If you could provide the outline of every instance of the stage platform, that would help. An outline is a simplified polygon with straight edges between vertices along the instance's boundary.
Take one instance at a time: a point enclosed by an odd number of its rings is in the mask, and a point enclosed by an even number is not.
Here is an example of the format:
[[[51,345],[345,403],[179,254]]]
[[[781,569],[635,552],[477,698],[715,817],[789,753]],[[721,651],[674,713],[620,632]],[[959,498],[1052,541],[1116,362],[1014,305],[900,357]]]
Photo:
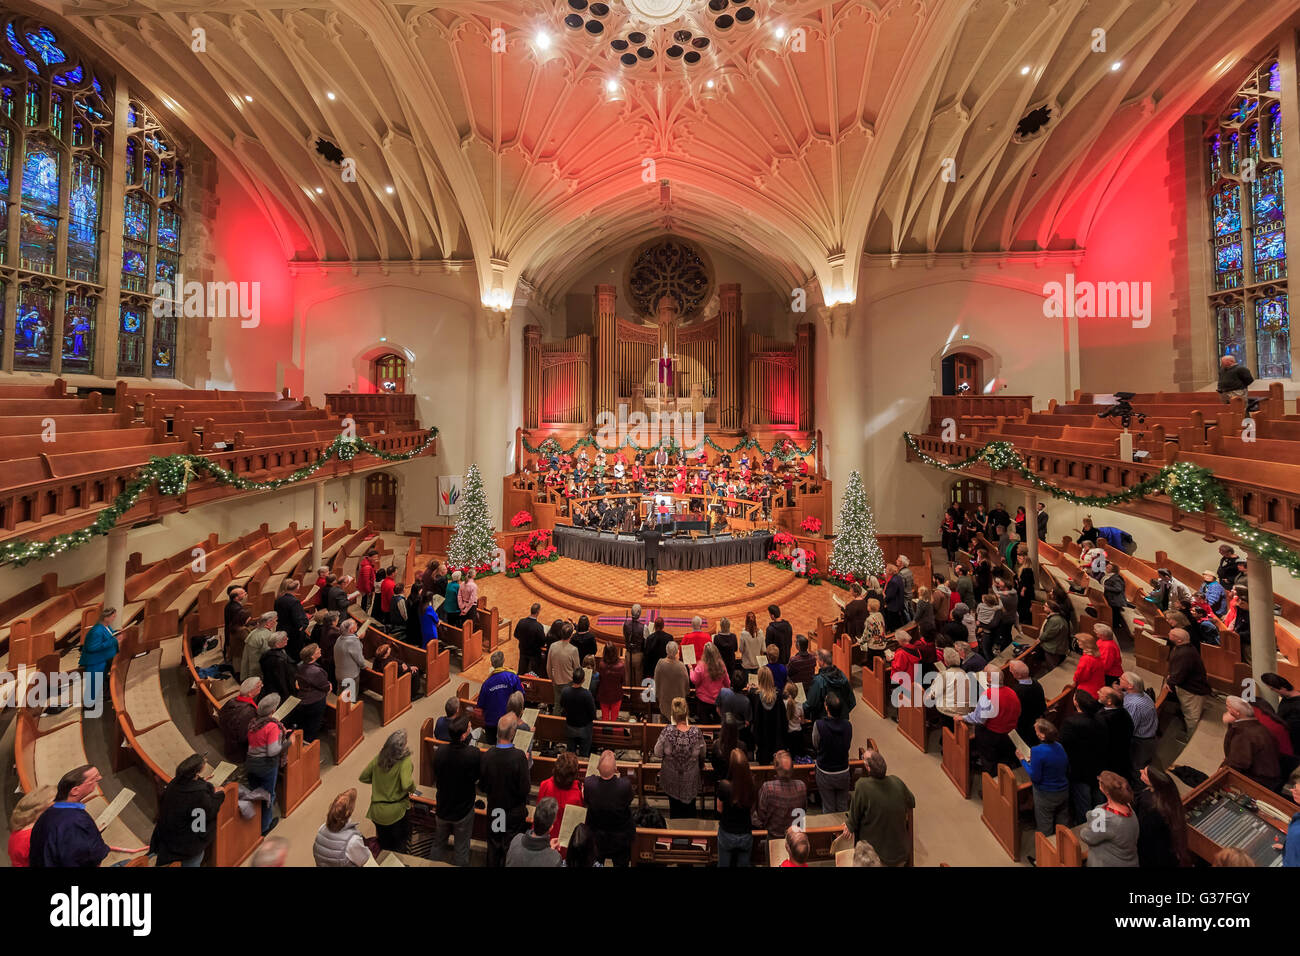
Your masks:
[[[659,571],[699,571],[730,565],[764,562],[772,546],[772,534],[731,536],[663,537],[659,549]],[[634,535],[558,526],[554,530],[554,544],[561,555],[585,562],[630,569],[645,569],[645,544]]]

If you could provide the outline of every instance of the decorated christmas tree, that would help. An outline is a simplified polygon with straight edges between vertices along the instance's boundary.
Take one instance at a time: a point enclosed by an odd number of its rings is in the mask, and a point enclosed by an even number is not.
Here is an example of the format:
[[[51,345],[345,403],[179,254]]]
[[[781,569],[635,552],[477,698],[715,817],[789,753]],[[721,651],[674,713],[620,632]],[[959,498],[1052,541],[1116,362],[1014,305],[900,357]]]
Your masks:
[[[884,574],[885,559],[876,537],[874,518],[862,485],[860,473],[856,470],[851,472],[844,492],[837,531],[829,562],[830,570],[842,573],[850,573],[858,580]]]
[[[492,561],[497,547],[480,474],[476,464],[471,464],[467,472],[455,524],[455,529],[448,547],[448,564],[455,568],[475,567]]]

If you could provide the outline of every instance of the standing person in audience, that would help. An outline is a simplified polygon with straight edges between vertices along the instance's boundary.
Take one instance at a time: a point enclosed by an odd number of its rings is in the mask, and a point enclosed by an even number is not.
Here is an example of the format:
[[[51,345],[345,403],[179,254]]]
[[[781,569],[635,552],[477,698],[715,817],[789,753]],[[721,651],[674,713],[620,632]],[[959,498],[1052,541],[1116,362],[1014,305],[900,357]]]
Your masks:
[[[259,617],[257,625],[246,635],[239,665],[240,678],[261,677],[261,658],[270,648],[270,642],[277,629],[278,614],[274,611],[267,611]]]
[[[868,608],[864,588],[856,582],[850,586],[851,601],[844,605],[842,617],[836,627],[835,636],[847,634],[856,641],[862,636],[868,613]]]
[[[660,617],[653,622],[651,634],[646,638],[642,666],[642,683],[647,679],[653,680],[658,664],[666,655],[668,644],[672,641],[672,637],[664,628],[664,619]]]
[[[311,642],[302,649],[296,675],[296,694],[301,701],[293,713],[293,723],[303,731],[303,742],[308,745],[318,739],[326,708],[328,695],[332,688],[325,670],[320,666],[321,650],[317,644]]]
[[[1068,758],[1061,744],[1056,726],[1046,719],[1040,718],[1034,722],[1034,738],[1039,741],[1028,754],[1018,751],[1016,755],[1031,780],[1036,831],[1046,836],[1054,836],[1056,825],[1068,825],[1070,795],[1068,773]]]
[[[483,714],[484,732],[484,739],[490,741],[496,739],[496,727],[500,718],[507,710],[507,703],[511,694],[523,691],[523,686],[516,674],[505,667],[505,655],[501,650],[493,651],[490,658],[492,670],[481,686],[478,695],[478,702]]]
[[[222,733],[226,758],[235,763],[243,763],[247,757],[248,741],[248,728],[257,715],[257,699],[261,695],[262,681],[257,677],[249,677],[242,682],[238,693],[223,704],[218,713],[218,723]]]
[[[126,848],[114,848],[105,843],[95,823],[85,807],[85,801],[93,797],[101,777],[97,769],[89,765],[83,765],[66,772],[58,783],[53,804],[38,817],[33,825],[29,842],[29,865],[34,868],[79,868],[98,867],[110,851],[137,852]]]
[[[1098,785],[1105,799],[1104,803],[1090,811],[1088,823],[1079,831],[1079,838],[1088,848],[1086,867],[1137,867],[1139,863],[1137,851],[1139,824],[1132,805],[1133,795],[1128,781],[1112,771],[1103,771],[1098,777]]]
[[[753,821],[756,829],[766,831],[769,840],[784,838],[785,833],[795,820],[798,811],[807,811],[807,791],[804,782],[793,778],[793,760],[788,751],[780,750],[774,756],[775,777],[767,780],[759,789],[753,813]]]
[[[539,619],[541,604],[533,603],[530,607],[529,614],[521,619],[515,626],[514,637],[517,642],[519,655],[518,674],[543,674],[544,670],[542,650],[545,642],[545,630]]]
[[[1036,596],[1036,578],[1034,567],[1026,553],[1017,557],[1016,575],[1017,611],[1019,624],[1023,626],[1033,624],[1032,606]]]
[[[297,667],[287,652],[288,636],[284,631],[277,631],[271,637],[268,643],[268,648],[261,657],[260,664],[265,694],[274,693],[283,701],[294,695],[296,691]]]
[[[819,649],[818,656],[820,667],[813,679],[803,704],[803,716],[812,722],[826,716],[825,702],[830,693],[834,693],[838,696],[847,719],[856,701],[847,676],[834,665],[832,653],[829,649]]]
[[[478,627],[477,609],[478,601],[478,588],[475,569],[471,568],[465,571],[457,595],[457,605],[459,609],[461,626],[468,621]]]
[[[698,817],[695,805],[700,789],[700,759],[704,752],[705,742],[699,728],[689,723],[689,712],[685,698],[679,696],[670,701],[671,724],[660,733],[654,747],[654,756],[662,762],[658,777],[658,788],[669,797],[670,817]]]
[[[787,667],[787,681],[802,684],[805,696],[810,689],[817,669],[817,656],[809,651],[809,640],[806,635],[800,634],[795,637],[796,652],[792,655]]]
[[[1099,692],[1098,699],[1102,707],[1099,717],[1107,732],[1107,749],[1103,767],[1130,781],[1134,776],[1131,757],[1134,724],[1131,717],[1123,705],[1123,695],[1113,687],[1105,686]]]
[[[703,654],[690,673],[690,680],[696,691],[697,713],[699,721],[706,724],[714,724],[720,722],[716,705],[718,696],[723,688],[729,686],[729,677],[716,646],[707,642],[703,647]]]
[[[685,699],[690,686],[689,671],[678,658],[679,647],[675,641],[670,641],[667,645],[665,657],[656,664],[654,675],[654,694],[659,706],[660,715],[667,721],[672,720],[672,701],[679,697]]]
[[[369,551],[362,556],[358,565],[357,578],[357,587],[360,594],[360,602],[362,610],[366,613],[370,614],[373,604],[376,583],[377,555],[374,551]]]
[[[920,636],[929,638],[937,633],[936,613],[932,602],[930,589],[922,584],[916,591],[917,597],[913,604],[913,618],[916,623],[916,631]]]
[[[1287,867],[1300,867],[1300,813],[1294,813],[1290,819],[1284,840],[1275,842],[1272,848],[1283,852],[1283,859],[1282,866]],[[1294,784],[1283,788],[1283,792],[1289,796],[1294,803],[1300,804],[1300,784]]]
[[[1300,694],[1288,680],[1275,672],[1266,672],[1261,675],[1261,682],[1278,694],[1279,702],[1276,709],[1277,715],[1286,728],[1291,740],[1293,753],[1300,754]]]
[[[1120,677],[1119,688],[1123,696],[1122,702],[1133,723],[1133,732],[1131,748],[1131,761],[1134,772],[1139,772],[1154,759],[1157,747],[1158,717],[1154,702],[1146,692],[1144,680],[1136,672],[1126,671]]]
[[[1016,765],[1015,749],[1008,734],[1018,726],[1020,711],[1020,702],[1014,690],[1003,681],[1001,670],[993,663],[985,668],[982,688],[975,710],[961,718],[974,726],[973,749],[982,771],[996,778],[998,764]]]
[[[1053,670],[1063,662],[1069,653],[1071,628],[1070,624],[1059,603],[1049,600],[1047,604],[1048,614],[1040,630],[1039,639],[1048,669]]]
[[[334,653],[335,674],[340,695],[347,695],[349,700],[355,702],[360,700],[359,678],[361,671],[367,667],[361,644],[356,632],[356,622],[350,618],[342,622],[340,635],[335,644]]]
[[[460,612],[459,599],[459,594],[462,578],[462,572],[458,570],[452,572],[445,585],[444,601],[441,607],[443,614],[443,618],[451,627],[460,628],[463,623]]]
[[[1168,636],[1169,652],[1166,683],[1175,690],[1184,724],[1185,742],[1190,740],[1202,716],[1205,700],[1212,692],[1205,667],[1197,648],[1191,645],[1191,639],[1188,631],[1180,627],[1171,628]]]
[[[404,585],[399,582],[394,585],[389,614],[389,629],[401,640],[406,643],[409,626],[410,611]]]
[[[277,615],[277,626],[288,634],[290,652],[296,654],[307,641],[306,632],[309,618],[301,603],[299,592],[302,584],[296,579],[287,579],[282,585],[282,590],[274,602],[274,609]],[[323,593],[321,605],[327,609],[336,609],[325,603]],[[346,602],[341,611],[346,613]]]
[[[428,644],[438,638],[439,627],[439,616],[433,601],[434,595],[426,591],[422,596],[417,616],[420,630],[420,636],[419,645],[422,649],[427,648]]]
[[[799,829],[792,827],[785,832],[786,858],[781,862],[780,867],[807,867],[807,861],[811,854],[811,845],[806,833]]]
[[[784,665],[788,663],[791,653],[793,641],[793,628],[781,615],[781,610],[778,605],[773,604],[768,607],[770,619],[766,626],[764,636],[765,646],[775,645],[779,651],[779,663]]]
[[[741,667],[748,676],[757,674],[759,669],[758,656],[765,654],[762,634],[756,622],[756,615],[752,611],[746,613],[745,625],[739,637],[740,659]]]
[[[886,631],[891,632],[900,629],[906,622],[906,588],[903,580],[896,565],[891,564],[886,567],[887,578],[884,593],[884,614]]]
[[[119,650],[115,626],[117,611],[113,608],[102,608],[97,622],[90,630],[83,641],[78,665],[84,676],[85,686],[82,696],[84,707],[89,710],[96,709],[106,690],[108,675],[112,662]]]
[[[363,867],[371,860],[371,854],[357,824],[351,818],[355,808],[358,794],[355,788],[350,789],[336,796],[328,808],[326,819],[317,832],[313,845],[313,859],[317,867]]]
[[[256,717],[249,726],[248,741],[248,753],[244,768],[250,790],[263,790],[268,796],[262,807],[261,832],[264,837],[279,821],[274,814],[274,804],[279,770],[289,743],[289,736],[285,726],[273,717],[282,702],[278,694],[270,693],[259,700]]]
[[[1073,697],[1075,708],[1061,723],[1060,740],[1069,761],[1069,775],[1071,798],[1072,826],[1083,822],[1089,809],[1100,801],[1100,792],[1097,788],[1096,781],[1104,766],[1108,741],[1106,729],[1099,720],[1100,705],[1094,696],[1083,690],[1076,690]]]
[[[1220,560],[1216,576],[1222,588],[1226,591],[1233,589],[1241,576],[1238,564],[1242,559],[1236,553],[1231,544],[1220,544],[1218,550]]]
[[[818,795],[824,813],[842,812],[848,810],[850,785],[849,755],[853,733],[852,724],[845,718],[843,704],[837,692],[832,691],[827,694],[825,702],[826,716],[813,721],[812,744],[816,752],[815,777]]]
[[[712,642],[720,655],[723,663],[725,673],[729,675],[736,669],[739,649],[739,641],[736,635],[731,633],[730,619],[723,617],[719,622],[718,633],[713,635]]]
[[[1246,366],[1239,364],[1234,355],[1227,354],[1220,357],[1217,389],[1223,404],[1228,405],[1235,398],[1239,398],[1248,405],[1249,401],[1248,387],[1254,382],[1254,377]]]
[[[417,792],[411,755],[405,730],[398,730],[389,735],[379,753],[362,771],[359,782],[371,784],[371,798],[367,816],[375,825],[377,841],[382,849],[400,852],[405,852],[410,836],[410,795]]]
[[[719,817],[718,840],[718,864],[719,868],[748,867],[751,861],[753,842],[752,814],[756,795],[753,776],[747,756],[740,747],[731,749],[726,775],[717,782],[715,790],[715,809]]]
[[[564,861],[558,851],[558,839],[551,836],[551,828],[558,820],[558,804],[554,798],[540,798],[534,811],[531,829],[520,832],[514,836],[508,849],[505,861],[505,867],[561,867]]]
[[[1036,739],[1035,723],[1046,713],[1045,692],[1039,682],[1031,678],[1028,667],[1022,660],[1012,660],[1007,668],[1010,678],[1010,686],[1020,702],[1020,714],[1016,728],[1018,735],[1026,742]]]
[[[1227,727],[1223,744],[1224,758],[1223,765],[1236,770],[1269,790],[1276,791],[1281,782],[1278,745],[1273,736],[1258,718],[1252,705],[1238,696],[1228,696],[1223,721]]]
[[[1036,506],[1036,513],[1035,517],[1037,538],[1041,541],[1047,540],[1047,533],[1049,516],[1045,509],[1045,503],[1039,502]]]
[[[455,865],[461,867],[469,866],[476,790],[482,772],[483,756],[469,738],[469,719],[467,714],[457,712],[448,722],[446,733],[449,744],[435,748],[433,763],[436,786],[436,811],[434,845],[431,856],[436,859],[445,851],[448,838],[452,838]]]
[[[596,774],[586,778],[583,785],[583,796],[588,811],[586,823],[593,833],[599,859],[610,859],[615,867],[625,867],[629,865],[635,829],[631,808],[634,796],[631,779],[618,773],[615,755],[612,750],[604,750],[600,757]]]
[[[586,674],[582,667],[577,667],[572,671],[570,685],[563,690],[560,706],[565,718],[568,747],[581,757],[589,757],[593,732],[593,723],[596,717],[596,706],[591,692],[583,686]]]
[[[631,686],[639,686],[643,677],[643,663],[646,637],[644,624],[641,620],[642,609],[640,604],[633,604],[623,625],[624,646],[627,653],[627,665],[628,671],[625,682]]]
[[[391,626],[396,623],[393,619],[394,615],[393,600],[397,590],[396,567],[391,567],[379,572],[384,576],[378,582],[378,593],[379,611],[378,618],[386,625]]]
[[[1140,769],[1140,780],[1147,786],[1136,793],[1134,805],[1139,827],[1137,850],[1141,868],[1173,868],[1191,865],[1191,856],[1188,849],[1186,812],[1173,779],[1161,768],[1153,764]]]
[[[1099,654],[1096,639],[1092,635],[1078,634],[1076,639],[1080,652],[1080,657],[1073,676],[1073,683],[1078,689],[1087,691],[1094,698],[1105,684],[1105,665]]]
[[[1003,620],[1006,615],[997,594],[991,591],[985,594],[975,610],[976,624],[976,633],[982,657],[987,661],[995,656],[997,638],[1002,629]]]
[[[30,853],[32,830],[39,817],[53,805],[57,791],[54,786],[46,785],[37,788],[20,798],[11,814],[9,822],[10,830],[7,847],[11,867],[18,868],[30,867]]]
[[[581,765],[577,756],[571,751],[564,751],[557,758],[552,776],[542,781],[539,787],[539,801],[550,798],[557,801],[557,814],[550,832],[551,837],[558,840],[565,808],[570,805],[584,807],[581,775]],[[561,856],[567,860],[568,855],[562,846],[559,850]]]
[[[678,643],[682,647],[689,646],[693,648],[696,662],[702,660],[704,649],[710,640],[710,635],[704,629],[703,618],[697,615],[692,618],[692,628],[690,632],[686,633]]]
[[[434,738],[439,741],[448,741],[452,739],[450,735],[451,722],[460,711],[460,702],[453,694],[445,700],[444,707],[444,716],[438,718],[435,723]]]
[[[223,609],[224,631],[228,660],[230,646],[238,647],[243,637],[242,629],[245,629],[250,617],[250,613],[246,605],[247,593],[243,588],[235,587],[230,590],[227,603]]]
[[[907,813],[916,807],[916,799],[901,778],[889,774],[885,758],[875,750],[859,750],[868,772],[856,782],[843,833],[858,843],[866,842],[874,848],[884,866],[901,867],[906,865],[911,855],[911,843],[907,830]]]
[[[512,744],[518,724],[513,714],[507,714],[499,720],[496,744],[483,755],[479,786],[486,797],[487,814],[490,823],[487,841],[489,867],[500,867],[504,865],[509,846],[514,836],[527,828],[527,803],[531,788],[529,764],[526,754]]]
[[[614,643],[606,643],[601,658],[597,665],[599,679],[596,692],[596,698],[600,708],[600,720],[605,721],[618,721],[620,713],[626,677],[626,666]]]
[[[765,666],[758,671],[758,686],[751,694],[751,708],[753,731],[757,762],[761,765],[771,764],[775,753],[785,748],[786,727],[787,721],[784,703],[777,689],[771,669]]]
[[[577,648],[581,659],[597,655],[597,642],[595,636],[591,631],[589,616],[581,615],[578,620],[576,627],[571,639],[572,644]]]
[[[572,643],[572,627],[566,623],[561,626],[558,640],[549,647],[547,654],[547,675],[553,684],[554,702],[553,713],[563,713],[562,697],[571,680],[574,671],[581,668],[581,656],[579,651]]]

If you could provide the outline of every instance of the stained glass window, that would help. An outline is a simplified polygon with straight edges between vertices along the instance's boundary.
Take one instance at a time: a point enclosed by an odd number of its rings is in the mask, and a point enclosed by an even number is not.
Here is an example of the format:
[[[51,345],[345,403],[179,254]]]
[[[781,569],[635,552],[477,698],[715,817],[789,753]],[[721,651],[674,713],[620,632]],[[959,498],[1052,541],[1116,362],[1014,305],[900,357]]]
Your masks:
[[[1269,109],[1269,156],[1279,160],[1282,156],[1282,130],[1281,107],[1279,103],[1273,103]]]
[[[176,318],[164,316],[155,317],[153,349],[153,374],[157,377],[175,377]]]
[[[19,292],[14,335],[14,369],[19,370],[50,371],[51,366],[53,330],[54,294],[52,289],[23,285]]]
[[[98,281],[98,244],[99,214],[102,191],[102,169],[83,153],[74,162],[72,176],[72,189],[69,204],[68,277],[84,281]]]
[[[42,26],[35,30],[26,33],[27,46],[38,55],[45,64],[52,65],[66,61],[67,56],[59,46],[56,38],[49,28]]]
[[[66,296],[62,345],[62,372],[89,372],[93,371],[97,302],[95,294],[80,290],[68,292]]]
[[[1285,378],[1291,375],[1291,366],[1289,324],[1289,313],[1286,294],[1282,294],[1255,300],[1256,348],[1258,369],[1257,378]]]
[[[124,235],[138,241],[147,241],[150,237],[151,206],[136,194],[130,194],[125,198]]]
[[[1218,346],[1217,352],[1218,356],[1233,355],[1243,364],[1248,363],[1244,307],[1239,304],[1221,304],[1215,308]]]
[[[1268,89],[1273,92],[1279,92],[1281,89],[1280,64],[1275,61],[1268,68]]]
[[[1242,286],[1243,276],[1240,195],[1240,185],[1236,183],[1224,183],[1213,196],[1212,203],[1214,234],[1215,266],[1215,290],[1219,291]]]
[[[59,207],[59,194],[60,180],[58,148],[44,134],[33,134],[28,137],[26,155],[24,162],[21,189],[24,208],[48,214],[57,214]]]
[[[120,305],[119,318],[117,376],[145,376],[146,322],[147,306],[125,301]]]
[[[1255,281],[1275,281],[1286,275],[1285,250],[1285,215],[1282,169],[1274,167],[1260,174],[1251,185],[1254,230],[1253,251]]]

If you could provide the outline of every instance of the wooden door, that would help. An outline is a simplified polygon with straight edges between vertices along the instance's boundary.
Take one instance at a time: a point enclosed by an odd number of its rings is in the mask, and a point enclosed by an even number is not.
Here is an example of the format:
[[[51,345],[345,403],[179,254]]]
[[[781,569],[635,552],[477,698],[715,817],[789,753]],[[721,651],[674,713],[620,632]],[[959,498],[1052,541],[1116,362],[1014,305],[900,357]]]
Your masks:
[[[951,503],[972,511],[982,504],[987,507],[987,486],[985,482],[975,479],[959,479],[953,483],[950,492]]]
[[[395,531],[397,495],[397,478],[382,472],[369,475],[366,480],[365,507],[365,521],[371,524],[372,528],[377,531]]]

